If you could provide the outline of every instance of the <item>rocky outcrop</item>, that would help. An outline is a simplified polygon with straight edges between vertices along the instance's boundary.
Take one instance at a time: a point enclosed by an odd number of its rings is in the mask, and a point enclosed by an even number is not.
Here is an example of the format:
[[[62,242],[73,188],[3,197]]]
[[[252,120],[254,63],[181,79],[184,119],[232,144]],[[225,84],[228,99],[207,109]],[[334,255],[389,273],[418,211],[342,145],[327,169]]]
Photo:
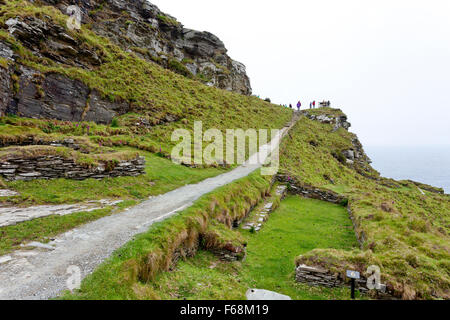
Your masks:
[[[346,150],[342,150],[340,155],[334,155],[338,160],[347,166],[353,169],[363,176],[371,179],[380,180],[380,175],[371,165],[372,161],[367,155],[364,150],[362,145],[356,135],[352,139],[352,148]]]
[[[318,121],[322,123],[328,124],[332,124],[334,126],[333,131],[337,131],[339,128],[343,128],[347,131],[351,126],[351,122],[350,124],[347,120],[347,116],[342,114],[342,115],[337,116],[325,114],[323,114],[317,115],[306,112],[303,114],[309,119]]]
[[[9,104],[11,99],[12,93],[11,69],[6,65],[4,66],[0,65],[0,116],[3,116],[6,112],[7,107]],[[14,61],[14,53],[10,47],[4,42],[0,41],[0,58],[2,58],[9,62],[10,61]]]
[[[251,92],[250,83],[245,71],[245,66],[229,57],[222,41],[211,33],[186,29],[172,17],[163,13],[155,6],[146,1],[121,1],[117,0],[103,1],[84,0],[77,3],[82,12],[83,23],[90,25],[97,34],[107,37],[127,51],[133,51],[138,55],[191,78],[199,79],[212,86],[249,95]],[[84,83],[62,74],[52,73],[42,73],[22,64],[8,43],[0,39],[0,56],[2,60],[0,67],[0,115],[13,114],[24,117],[54,119],[68,121],[90,121],[107,124],[111,122],[113,118],[132,111],[132,101],[124,101],[114,97],[106,99],[96,90]],[[64,67],[71,66],[88,70],[96,69],[102,62],[103,52],[98,48],[70,35],[63,26],[57,24],[47,15],[11,17],[1,27],[31,51],[34,56],[43,59],[48,59]],[[68,6],[74,3],[67,1],[42,1],[59,8],[65,15]],[[176,120],[170,113],[163,121],[171,122]],[[11,61],[10,66],[5,65],[4,61]]]
[[[22,180],[27,181],[37,179],[46,179],[65,178],[77,180],[82,180],[90,178],[97,179],[101,179],[109,177],[128,176],[137,176],[145,173],[145,159],[142,157],[127,161],[120,161],[111,169],[106,167],[106,165],[101,163],[95,167],[91,167],[78,164],[72,159],[67,159],[60,156],[44,156],[27,159],[16,158],[0,161],[0,175],[9,181],[16,180]]]
[[[5,98],[9,101],[5,108],[6,113],[15,114],[24,117],[54,119],[68,121],[92,121],[98,123],[110,123],[113,118],[129,111],[130,107],[129,103],[124,101],[112,102],[101,97],[99,93],[95,90],[91,90],[85,84],[80,81],[71,79],[61,74],[52,73],[48,74],[43,74],[35,70],[24,67],[20,67],[16,75],[18,79],[17,92],[13,97],[10,95]]]
[[[14,61],[14,53],[10,46],[5,43],[1,42],[0,43],[0,57],[1,57],[8,60],[13,61]]]
[[[182,74],[200,79],[209,85],[247,95],[251,94],[250,82],[244,65],[231,59],[227,54],[227,49],[219,38],[208,32],[202,32],[185,28],[174,18],[160,11],[156,6],[145,0],[132,1],[128,0],[112,0],[104,1],[84,0],[78,2],[82,12],[82,23],[90,24],[95,32],[100,35],[108,38],[126,50],[133,51],[143,58],[148,59]],[[45,0],[48,4],[57,6],[64,14],[67,10],[67,6],[73,4],[68,1],[61,1]],[[67,51],[71,52],[70,43],[64,44],[61,48],[57,43],[52,46],[53,51]]]
[[[361,174],[369,174],[374,170],[370,165],[372,161],[365,152],[361,143],[357,137],[352,138],[352,148],[347,150],[343,150],[341,153],[345,159],[346,164],[353,166],[359,170]]]
[[[71,121],[93,121],[99,123],[110,123],[113,118],[130,111],[130,103],[123,101],[110,101],[101,97],[97,90],[92,90],[81,81],[74,80],[62,74],[52,73],[45,74],[17,64],[15,68],[0,68],[0,114],[13,114],[25,117],[53,119]],[[66,33],[64,28],[52,22],[51,18],[47,17],[37,18],[29,15],[29,17],[8,19],[5,24],[10,34],[20,41],[38,57],[48,58],[59,63],[88,69],[99,65],[101,61],[95,50],[76,40]],[[7,43],[0,41],[0,56],[14,62],[14,54]]]
[[[88,47],[88,45],[75,39],[65,32],[64,28],[52,22],[51,17],[44,17],[41,19],[31,16],[22,18],[11,18],[6,21],[6,26],[10,34],[14,37],[19,40],[38,57],[46,57],[63,64],[81,67],[89,69],[100,64],[101,60],[94,49]]]
[[[349,149],[332,151],[332,154],[337,160],[343,164],[356,170],[360,174],[369,178],[379,179],[379,173],[370,166],[372,162],[365,152],[362,145],[357,136],[353,134],[351,141],[353,146]],[[341,128],[342,128],[348,131],[351,126],[346,115],[339,109],[324,108],[323,109],[308,111],[303,111],[303,113],[308,119],[331,125],[333,127],[332,132],[335,132]]]

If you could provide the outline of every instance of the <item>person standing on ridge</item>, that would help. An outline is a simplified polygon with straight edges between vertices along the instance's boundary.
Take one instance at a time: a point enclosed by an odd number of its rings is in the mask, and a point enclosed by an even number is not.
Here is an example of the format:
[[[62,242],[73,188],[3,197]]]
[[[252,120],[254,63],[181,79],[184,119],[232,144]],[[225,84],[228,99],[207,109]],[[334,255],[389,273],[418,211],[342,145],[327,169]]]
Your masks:
[[[291,103],[290,105],[289,103],[289,108],[292,109],[293,108]]]
[[[314,99],[313,104],[313,109],[315,109],[316,105],[316,101]]]
[[[301,102],[299,101],[298,100],[297,107],[298,111],[300,111],[301,106]]]

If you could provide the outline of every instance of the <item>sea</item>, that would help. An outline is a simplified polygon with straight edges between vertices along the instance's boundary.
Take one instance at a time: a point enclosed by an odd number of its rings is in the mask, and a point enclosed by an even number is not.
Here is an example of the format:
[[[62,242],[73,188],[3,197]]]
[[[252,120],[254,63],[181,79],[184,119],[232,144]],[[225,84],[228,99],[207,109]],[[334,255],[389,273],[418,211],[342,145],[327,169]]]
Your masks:
[[[373,161],[372,165],[382,176],[399,180],[412,180],[443,188],[448,195],[450,192],[450,145],[448,146],[425,146],[421,147],[401,146],[365,146],[364,148],[367,154]]]

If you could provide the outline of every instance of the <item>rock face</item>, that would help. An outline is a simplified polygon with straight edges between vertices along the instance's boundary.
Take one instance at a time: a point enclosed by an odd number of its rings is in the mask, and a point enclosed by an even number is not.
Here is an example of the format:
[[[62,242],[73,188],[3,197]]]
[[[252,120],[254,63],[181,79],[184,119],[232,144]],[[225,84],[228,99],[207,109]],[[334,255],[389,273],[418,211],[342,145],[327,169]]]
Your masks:
[[[25,117],[54,119],[70,121],[93,121],[99,123],[110,123],[113,118],[129,111],[130,107],[129,103],[124,101],[110,101],[102,98],[98,92],[90,88],[80,81],[71,79],[61,74],[52,73],[44,74],[27,67],[17,65],[16,67],[0,68],[0,114],[13,114]],[[55,24],[48,18],[24,17],[26,18],[10,18],[6,23],[9,33],[30,49],[36,56],[49,58],[57,62],[87,69],[91,68],[101,63],[95,51],[84,48],[83,43],[79,43],[67,34],[62,27]],[[7,43],[0,41],[0,57],[14,62],[14,54]]]
[[[83,0],[78,2],[82,12],[82,23],[89,23],[97,34],[107,37],[126,50],[133,51],[143,58],[153,61],[165,67],[189,77],[195,77],[201,79],[209,85],[247,95],[251,95],[251,85],[244,65],[231,59],[227,54],[227,50],[221,40],[211,33],[197,31],[185,28],[174,18],[160,11],[156,6],[145,0],[111,0],[105,1]],[[54,51],[60,51],[69,54],[75,50],[74,45],[69,42],[59,45],[60,41],[50,45]],[[64,14],[67,10],[67,6],[73,4],[69,1],[61,1],[45,0],[49,4],[58,7]],[[96,59],[91,55],[90,59]]]
[[[110,123],[113,118],[130,111],[130,104],[124,101],[112,102],[102,98],[96,90],[91,90],[84,84],[77,80],[73,80],[61,74],[48,74],[44,75],[37,71],[26,67],[21,67],[15,71],[15,75],[18,80],[18,89],[14,96],[11,87],[11,76],[9,71],[0,68],[0,78],[3,80],[0,86],[6,88],[0,92],[0,113],[5,113],[14,114],[25,117],[54,119],[68,121],[93,121],[97,123]]]
[[[307,113],[305,113],[305,116],[312,120],[315,120],[324,123],[328,124],[332,124],[335,126],[334,127],[333,131],[337,131],[341,127],[347,130],[351,127],[351,125],[347,120],[347,116],[345,115],[338,116],[324,115],[326,114],[319,115],[315,115]]]
[[[251,94],[250,82],[244,65],[231,59],[222,41],[209,32],[201,32],[185,28],[172,17],[161,12],[157,7],[146,1],[116,0],[104,1],[83,0],[77,2],[82,12],[82,23],[89,24],[94,32],[110,39],[127,51],[132,51],[142,58],[154,62],[190,78],[197,79],[209,85],[247,95]],[[106,99],[83,83],[60,74],[43,74],[29,67],[21,66],[11,47],[4,41],[0,40],[0,57],[4,60],[11,61],[11,66],[0,65],[0,116],[9,113],[25,117],[54,119],[72,121],[93,121],[99,123],[110,123],[113,118],[131,111],[131,102]],[[102,53],[96,48],[69,35],[63,27],[54,23],[50,16],[41,15],[9,18],[2,28],[19,41],[37,57],[49,59],[65,68],[71,66],[90,71],[102,64]],[[68,6],[74,4],[70,1],[55,1],[47,0],[45,4],[55,6],[65,14]]]
[[[9,104],[11,100],[12,91],[11,84],[11,79],[9,69],[7,69],[0,67],[0,116],[4,115]]]
[[[6,21],[6,26],[11,35],[22,42],[27,47],[32,50],[36,56],[45,57],[49,58],[57,62],[85,68],[91,68],[100,64],[102,62],[94,50],[88,49],[86,45],[76,40],[66,33],[64,28],[53,23],[49,17],[44,17],[41,19],[31,16],[22,18],[12,18]]]
[[[11,190],[5,189],[0,189],[0,197],[8,197],[17,196],[20,194],[16,192]]]
[[[364,176],[377,179],[379,177],[379,173],[374,170],[370,165],[372,162],[365,152],[361,143],[356,135],[352,139],[352,149],[342,150],[333,154],[336,159],[345,165],[354,169],[359,173]],[[302,113],[309,119],[333,126],[332,132],[335,132],[341,128],[342,128],[348,131],[351,126],[346,115],[342,113],[342,111],[338,109],[331,109],[321,114],[312,114],[307,111]]]

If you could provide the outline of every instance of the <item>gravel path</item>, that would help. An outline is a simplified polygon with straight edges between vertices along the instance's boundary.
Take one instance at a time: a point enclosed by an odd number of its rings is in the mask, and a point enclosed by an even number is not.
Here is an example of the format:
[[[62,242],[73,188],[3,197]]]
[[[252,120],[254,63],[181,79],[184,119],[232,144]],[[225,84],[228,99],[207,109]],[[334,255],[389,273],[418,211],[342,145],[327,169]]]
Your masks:
[[[96,267],[106,259],[117,249],[121,247],[135,236],[148,230],[149,226],[155,222],[165,219],[191,205],[195,200],[221,186],[226,185],[238,179],[246,176],[262,166],[258,164],[245,164],[229,172],[213,178],[207,179],[195,185],[188,185],[144,202],[130,209],[120,213],[102,218],[60,235],[51,243],[44,245],[33,243],[34,250],[19,250],[7,256],[0,257],[0,299],[46,299],[58,296],[61,291],[68,289],[67,282],[71,276],[68,272],[69,266],[77,266],[81,271],[81,279],[93,272]],[[279,144],[280,137],[276,137],[270,144],[261,147],[259,154],[264,160],[266,153]],[[283,135],[290,129],[286,127],[280,131]]]

